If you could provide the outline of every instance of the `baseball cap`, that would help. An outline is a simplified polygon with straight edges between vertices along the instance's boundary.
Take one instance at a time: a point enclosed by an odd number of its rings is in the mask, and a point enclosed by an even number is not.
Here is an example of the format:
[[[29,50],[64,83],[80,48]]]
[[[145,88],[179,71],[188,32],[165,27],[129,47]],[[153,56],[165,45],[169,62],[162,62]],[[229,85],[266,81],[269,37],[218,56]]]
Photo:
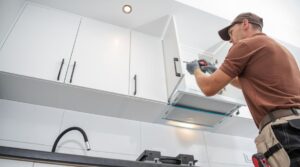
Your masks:
[[[237,16],[230,25],[218,31],[219,36],[224,40],[226,41],[230,40],[230,37],[228,33],[229,28],[238,23],[242,23],[244,19],[246,19],[250,22],[249,23],[258,25],[259,26],[262,28],[263,28],[263,19],[255,14],[248,12],[246,13],[242,13]]]

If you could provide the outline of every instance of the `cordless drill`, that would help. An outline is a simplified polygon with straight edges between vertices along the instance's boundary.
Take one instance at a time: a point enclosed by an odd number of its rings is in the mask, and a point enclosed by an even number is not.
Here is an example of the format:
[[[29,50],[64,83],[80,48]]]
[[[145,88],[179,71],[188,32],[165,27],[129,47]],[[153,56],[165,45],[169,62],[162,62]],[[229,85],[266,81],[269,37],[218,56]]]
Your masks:
[[[261,153],[257,153],[252,156],[252,160],[254,165],[254,167],[270,167],[270,166],[267,161],[266,156],[265,158],[264,154]]]
[[[212,64],[211,63],[206,61],[207,60],[201,59],[199,60],[198,61],[199,65],[202,72],[206,73],[207,72],[211,74],[215,72],[217,68]]]

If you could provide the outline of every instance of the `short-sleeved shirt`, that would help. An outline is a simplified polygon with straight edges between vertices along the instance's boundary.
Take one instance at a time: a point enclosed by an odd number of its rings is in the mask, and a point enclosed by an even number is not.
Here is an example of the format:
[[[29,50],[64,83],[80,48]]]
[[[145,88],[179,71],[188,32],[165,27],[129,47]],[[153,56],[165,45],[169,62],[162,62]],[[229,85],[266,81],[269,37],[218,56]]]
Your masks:
[[[300,108],[300,72],[295,59],[291,53],[283,46],[263,33],[256,33],[252,37],[244,39],[233,45],[230,49],[220,69],[229,76],[233,78],[238,77],[240,84],[242,90],[246,101],[253,118],[257,126],[258,126],[263,117],[268,113],[278,109],[296,108]]]

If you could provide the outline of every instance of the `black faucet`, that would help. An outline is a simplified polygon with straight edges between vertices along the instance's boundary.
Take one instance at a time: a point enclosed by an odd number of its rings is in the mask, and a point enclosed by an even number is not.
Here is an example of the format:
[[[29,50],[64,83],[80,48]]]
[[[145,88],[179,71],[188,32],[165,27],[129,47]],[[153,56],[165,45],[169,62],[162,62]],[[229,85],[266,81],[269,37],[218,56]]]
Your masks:
[[[59,135],[55,141],[53,146],[52,148],[52,152],[55,152],[57,145],[61,137],[68,132],[72,130],[77,130],[82,133],[86,146],[88,152],[90,149],[90,147],[87,136],[83,129],[82,129],[78,127],[71,127],[65,130]]]

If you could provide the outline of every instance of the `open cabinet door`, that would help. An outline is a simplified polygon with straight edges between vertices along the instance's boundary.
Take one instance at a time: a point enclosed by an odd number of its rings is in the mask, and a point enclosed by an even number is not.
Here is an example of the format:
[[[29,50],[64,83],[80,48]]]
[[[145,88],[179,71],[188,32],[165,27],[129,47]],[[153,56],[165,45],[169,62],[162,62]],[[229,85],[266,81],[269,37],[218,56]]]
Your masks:
[[[183,76],[182,74],[182,70],[180,60],[179,48],[176,30],[175,22],[173,17],[170,17],[169,23],[167,24],[165,32],[163,38],[162,42],[163,44],[163,49],[165,68],[166,75],[167,89],[167,94],[169,99],[170,99],[176,88],[181,80]]]

